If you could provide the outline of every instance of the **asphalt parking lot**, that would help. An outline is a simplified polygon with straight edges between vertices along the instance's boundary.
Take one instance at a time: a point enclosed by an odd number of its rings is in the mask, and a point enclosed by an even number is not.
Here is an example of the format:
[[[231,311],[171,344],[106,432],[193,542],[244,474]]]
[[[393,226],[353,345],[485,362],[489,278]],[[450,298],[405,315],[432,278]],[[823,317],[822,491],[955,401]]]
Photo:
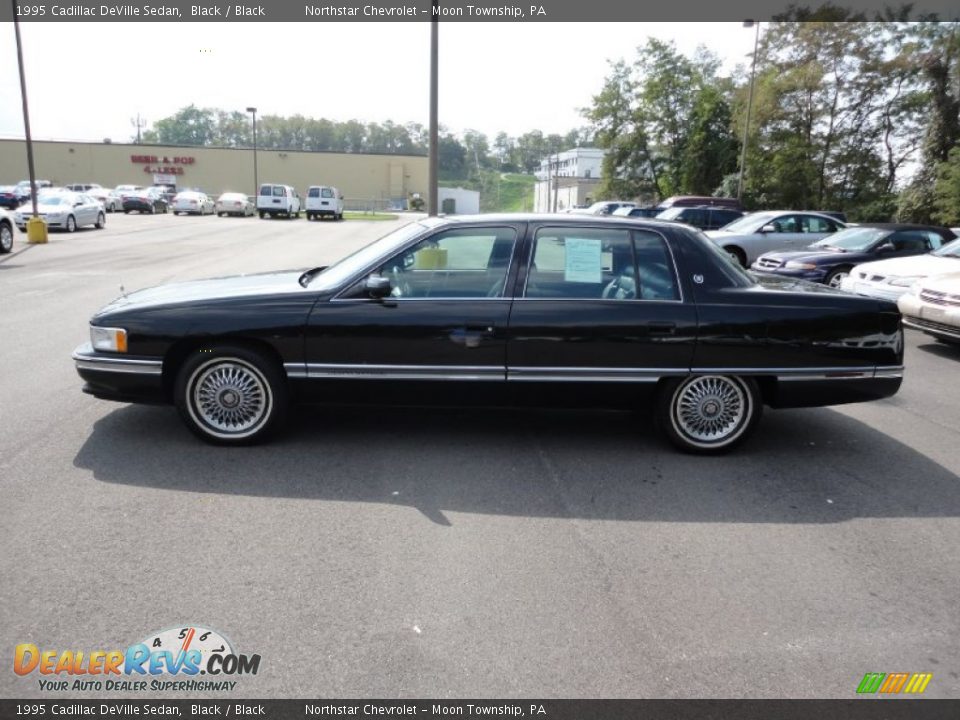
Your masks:
[[[14,254],[0,257],[0,579],[0,645],[8,663],[15,645],[27,641],[49,649],[121,649],[160,629],[191,623],[218,629],[241,651],[263,656],[259,675],[241,678],[233,697],[852,697],[865,672],[933,672],[926,696],[960,696],[960,385],[960,351],[908,330],[905,380],[899,395],[875,404],[767,413],[752,441],[729,457],[699,458],[676,454],[646,423],[622,414],[433,410],[300,410],[284,436],[268,446],[234,449],[205,446],[188,433],[172,408],[117,405],[83,395],[69,353],[87,338],[88,316],[125,289],[192,278],[323,265],[396,227],[397,222],[332,222],[110,215],[105,230],[52,235],[47,246],[26,246],[18,232]],[[36,680],[0,671],[0,697],[42,697]]]

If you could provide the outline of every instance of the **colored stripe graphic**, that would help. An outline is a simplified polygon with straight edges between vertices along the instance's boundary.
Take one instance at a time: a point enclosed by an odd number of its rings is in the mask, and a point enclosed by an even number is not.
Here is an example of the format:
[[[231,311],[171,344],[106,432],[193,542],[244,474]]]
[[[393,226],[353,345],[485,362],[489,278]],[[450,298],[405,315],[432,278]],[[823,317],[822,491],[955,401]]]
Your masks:
[[[878,690],[885,677],[885,673],[866,673],[863,679],[857,689],[857,693],[868,694],[876,693]]]
[[[890,673],[887,677],[880,689],[879,693],[890,694],[894,694],[899,693],[909,677],[907,673]]]
[[[866,673],[855,691],[859,694],[872,694],[876,693],[889,694],[897,694],[901,692],[912,694],[922,694],[933,677],[933,673],[904,673]]]
[[[932,673],[914,673],[903,692],[916,694],[923,693],[932,678]]]

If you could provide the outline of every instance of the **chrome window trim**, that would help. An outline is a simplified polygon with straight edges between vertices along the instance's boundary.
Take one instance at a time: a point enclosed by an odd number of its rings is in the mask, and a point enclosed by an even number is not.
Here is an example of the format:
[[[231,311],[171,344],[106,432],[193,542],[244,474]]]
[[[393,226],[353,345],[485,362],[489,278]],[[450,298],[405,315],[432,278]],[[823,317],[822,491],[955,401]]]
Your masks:
[[[545,224],[537,227],[530,242],[523,287],[520,295],[515,295],[514,300],[551,301],[573,301],[577,302],[592,301],[627,303],[633,302],[654,303],[672,303],[681,304],[685,302],[684,293],[679,271],[672,248],[665,235],[657,230],[648,228],[634,228],[618,225],[610,227],[582,225],[580,224],[568,226],[573,229],[613,229],[627,232],[630,241],[631,251],[635,271],[639,274],[639,268],[636,258],[636,248],[634,240],[634,233],[643,232],[658,236],[666,248],[670,259],[679,298],[671,300],[635,298],[629,300],[605,298],[529,298],[526,294],[530,276],[530,272],[536,247],[538,233],[545,228],[562,228],[567,226]]]
[[[449,229],[464,230],[482,229],[489,228],[510,229],[515,233],[512,250],[506,271],[504,284],[499,297],[491,298],[433,298],[437,300],[453,299],[458,300],[465,299],[474,300],[510,300],[502,294],[509,280],[517,245],[522,238],[525,230],[520,230],[517,226],[497,224],[487,225],[469,225],[463,226],[455,225],[442,225],[439,231],[436,226],[424,226],[427,232],[416,236],[406,245],[392,251],[394,255],[404,252],[433,234],[437,234]],[[378,302],[372,298],[342,298],[343,293],[347,292],[359,279],[367,275],[392,255],[384,254],[363,270],[345,282],[328,302]],[[432,298],[387,298],[389,301],[410,300],[428,300]]]

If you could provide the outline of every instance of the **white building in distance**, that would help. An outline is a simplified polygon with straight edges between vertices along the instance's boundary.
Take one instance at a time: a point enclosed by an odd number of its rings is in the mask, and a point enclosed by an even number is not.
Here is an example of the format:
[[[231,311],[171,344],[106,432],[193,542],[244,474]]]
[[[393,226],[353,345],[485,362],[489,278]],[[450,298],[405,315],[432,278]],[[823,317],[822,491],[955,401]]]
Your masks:
[[[569,209],[590,204],[594,199],[593,195],[600,182],[602,170],[602,163],[606,151],[598,148],[575,148],[570,150],[548,156],[541,161],[541,167],[535,174],[538,181],[535,188],[534,205],[534,212],[562,212]]]

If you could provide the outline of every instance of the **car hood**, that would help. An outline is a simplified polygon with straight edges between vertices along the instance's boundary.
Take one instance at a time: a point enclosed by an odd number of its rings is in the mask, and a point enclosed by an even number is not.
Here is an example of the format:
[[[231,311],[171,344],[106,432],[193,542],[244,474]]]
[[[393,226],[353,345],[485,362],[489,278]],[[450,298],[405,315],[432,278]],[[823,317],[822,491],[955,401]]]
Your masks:
[[[146,309],[180,304],[289,293],[308,292],[297,282],[303,271],[298,270],[235,276],[189,281],[158,286],[137,291],[119,297],[101,310],[96,317],[120,311],[125,312],[132,310]]]
[[[862,264],[857,267],[857,272],[864,272],[871,275],[896,276],[904,277],[937,275],[954,271],[960,271],[960,259],[940,257],[928,254],[904,258],[893,258]]]
[[[929,290],[960,296],[960,272],[955,272],[936,276],[923,281],[921,287],[925,290]]]
[[[765,253],[762,257],[780,260],[784,262],[793,261],[799,261],[819,265],[826,265],[855,262],[866,257],[872,257],[869,253],[859,252],[846,252],[839,250],[808,250],[803,251],[773,252]]]
[[[807,293],[821,295],[839,295],[845,297],[853,297],[848,293],[833,289],[826,285],[795,278],[775,275],[755,274],[760,289],[796,293]]]
[[[73,209],[70,205],[65,205],[59,204],[53,205],[38,201],[37,204],[37,212],[46,214],[59,213],[66,213]],[[29,202],[25,204],[30,212],[33,212]],[[20,210],[24,210],[22,206]]]

